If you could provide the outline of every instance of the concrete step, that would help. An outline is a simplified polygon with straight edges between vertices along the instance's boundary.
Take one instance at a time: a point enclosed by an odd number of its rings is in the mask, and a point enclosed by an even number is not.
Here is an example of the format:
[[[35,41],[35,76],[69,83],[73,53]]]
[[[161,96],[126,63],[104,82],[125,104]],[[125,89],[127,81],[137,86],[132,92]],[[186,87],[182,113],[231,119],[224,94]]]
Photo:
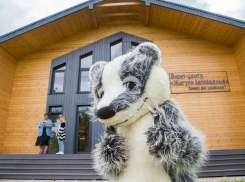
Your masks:
[[[67,173],[71,174],[76,173],[83,173],[81,174],[87,173],[85,174],[95,173],[94,169],[92,168],[73,168],[75,167],[69,168],[65,167],[49,168],[51,167],[45,168],[30,168],[22,167],[24,168],[7,167],[0,167],[0,172],[3,173],[39,173],[41,171],[42,173],[46,173],[47,175],[53,173]]]
[[[93,164],[94,163],[72,163],[60,164],[49,162],[51,163],[45,164],[41,164],[35,163],[37,164],[21,163],[0,163],[0,168],[3,167],[11,167],[22,168],[27,167],[31,168],[40,169],[47,168],[47,166],[52,166],[52,168],[62,167],[69,168],[73,167],[78,168],[92,168]]]
[[[45,154],[40,155],[36,154],[1,154],[0,156],[0,160],[3,159],[9,159],[11,160],[16,159],[20,160],[18,159],[62,159],[60,160],[71,159],[75,160],[84,159],[92,159],[90,154],[67,154],[63,155],[49,154]]]
[[[229,158],[221,159],[223,158],[217,159],[209,159],[207,163],[208,164],[220,164],[227,163],[225,164],[234,163],[245,163],[245,158],[235,158],[231,156]]]
[[[199,177],[215,177],[230,176],[244,176],[245,174],[245,168],[237,168],[235,169],[216,170],[211,170],[201,171],[198,176]]]
[[[19,163],[24,164],[37,164],[35,163],[44,164],[51,164],[49,163],[56,164],[81,164],[81,163],[85,164],[89,164],[93,163],[93,161],[89,159],[76,160],[72,159],[63,159],[65,160],[59,159],[38,159],[40,160],[36,159],[35,160],[27,159],[18,159],[20,160],[15,159],[11,160],[9,159],[7,160],[0,160],[0,164],[8,164],[6,163],[17,164]]]
[[[205,165],[205,167],[201,170],[206,171],[214,170],[218,169],[222,170],[231,169],[236,169],[245,168],[245,163],[222,163],[220,164],[209,164]]]
[[[103,178],[97,174],[93,169],[93,162],[89,154],[77,154],[57,155],[48,155],[0,155],[0,178],[3,179],[62,179],[67,180],[71,179],[78,180],[100,180]],[[231,151],[227,150],[223,151],[210,151],[210,158],[206,165],[202,168],[199,174],[199,177],[206,177],[229,176],[245,176],[245,150],[233,150]]]
[[[78,180],[76,179],[83,180],[99,180],[103,179],[96,173],[71,173],[48,173],[50,174],[44,173],[39,173],[41,172],[35,173],[14,173],[12,172],[8,173],[4,173],[0,172],[0,178],[3,179],[50,179],[54,180],[59,179],[69,179]]]

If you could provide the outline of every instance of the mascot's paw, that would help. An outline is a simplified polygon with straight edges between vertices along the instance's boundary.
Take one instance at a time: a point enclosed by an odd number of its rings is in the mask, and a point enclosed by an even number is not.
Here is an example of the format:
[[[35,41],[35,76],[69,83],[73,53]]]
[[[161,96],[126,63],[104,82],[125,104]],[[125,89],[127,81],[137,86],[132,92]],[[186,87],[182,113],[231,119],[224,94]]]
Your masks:
[[[154,121],[155,125],[149,128],[146,133],[147,135],[147,142],[149,146],[149,150],[150,154],[157,158],[162,164],[167,164],[171,165],[176,166],[176,165],[183,169],[187,169],[191,168],[197,169],[203,164],[207,157],[207,154],[205,144],[205,137],[198,131],[193,128],[189,124],[186,120],[182,112],[174,102],[168,99],[163,105],[155,110],[154,117]]]
[[[118,134],[114,127],[107,127],[105,131],[105,135],[101,137],[101,142],[97,144],[96,143],[96,148],[93,152],[94,167],[97,172],[105,178],[108,179],[116,179],[119,175],[120,173],[126,165],[126,161],[128,160],[128,150],[127,150],[125,138]]]
[[[192,135],[190,131],[179,127],[173,127],[167,126],[161,123],[159,123],[154,126],[149,128],[147,132],[146,131],[147,137],[147,142],[149,146],[149,150],[150,154],[157,158],[163,165],[168,164],[182,166],[184,170],[184,168],[198,168],[206,159],[206,152],[201,145],[202,145],[198,138]]]
[[[154,126],[149,128],[147,132],[148,137],[147,138],[147,142],[149,146],[149,150],[150,154],[156,158],[163,166],[170,177],[171,181],[192,182],[196,182],[196,176],[195,174],[199,167],[202,165],[206,158],[206,152],[201,145],[202,145],[198,138],[194,136],[192,136],[190,131],[181,128],[171,127],[159,123]]]
[[[172,162],[176,163],[180,157],[186,153],[187,147],[187,140],[185,139],[188,135],[186,131],[182,130],[179,127],[178,129],[161,124],[158,124],[154,126],[149,128],[146,134],[147,134],[147,142],[149,146],[149,150],[150,154],[161,160],[162,163],[171,162]]]

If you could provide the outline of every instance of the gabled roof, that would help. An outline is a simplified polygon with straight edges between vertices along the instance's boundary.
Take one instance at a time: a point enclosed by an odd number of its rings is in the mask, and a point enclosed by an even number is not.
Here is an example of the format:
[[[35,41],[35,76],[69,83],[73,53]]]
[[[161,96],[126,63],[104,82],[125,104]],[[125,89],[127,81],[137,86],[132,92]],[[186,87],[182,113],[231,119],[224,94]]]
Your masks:
[[[239,32],[231,43],[224,43],[213,40],[212,41],[226,45],[231,47],[235,45],[238,40],[244,35],[245,25],[245,21],[240,20],[194,8],[163,0],[90,0],[67,9],[42,19],[18,29],[6,34],[0,36],[0,44],[8,50],[11,54],[17,58],[21,57],[39,49],[43,46],[51,44],[86,29],[97,28],[99,24],[108,21],[112,17],[120,16],[133,17],[134,20],[144,21],[146,25],[151,24],[165,27],[176,30],[176,28],[168,22],[163,25],[167,16],[161,16],[162,11],[157,15],[154,13],[160,9],[165,11],[170,10],[173,10],[167,14],[171,14],[174,19],[181,17],[178,23],[185,21],[185,23],[191,19],[194,21],[204,21],[203,19],[211,20],[225,24],[228,32],[227,34],[220,34],[227,36],[232,34],[231,26],[236,28],[236,32]],[[18,43],[21,39],[23,45],[23,40],[30,36],[33,39],[32,43],[25,43],[32,46],[29,51],[15,50],[10,51],[11,45]],[[56,24],[62,26],[67,29],[55,38],[51,32],[57,32],[61,30]],[[77,24],[76,28],[70,29],[61,25],[61,18],[64,23],[69,24],[67,23]],[[52,37],[49,41],[37,43],[36,46],[33,42],[42,40],[45,36]],[[129,11],[125,11],[116,5],[126,6]],[[158,16],[162,17],[161,21],[157,22],[153,19]],[[137,9],[135,5],[143,7],[143,12]],[[104,7],[102,11],[97,11],[97,7]],[[44,32],[43,27],[51,31]],[[186,16],[186,20],[183,20],[183,16]],[[71,19],[77,19],[73,23]],[[192,33],[184,32],[185,33],[193,35]],[[194,36],[198,36],[196,32],[195,32]],[[212,37],[212,35],[207,35],[207,37]],[[198,37],[207,38],[204,36],[200,36]],[[177,30],[182,29],[179,26]],[[208,29],[206,34],[209,34]],[[80,22],[83,25],[79,25]],[[40,36],[39,38],[35,36]],[[212,21],[209,22],[212,24]],[[182,14],[178,13],[182,12]]]
[[[39,20],[27,25],[15,30],[0,36],[0,43],[1,43],[12,38],[34,29],[61,18],[68,15],[85,8],[90,8],[88,9],[92,10],[94,5],[105,0],[90,0],[69,8],[54,14]],[[145,2],[146,6],[150,6],[150,4],[153,4],[180,11],[195,15],[206,18],[224,23],[235,26],[243,28],[245,28],[245,21],[240,20],[236,19],[226,16],[213,13],[199,9],[175,3],[163,0],[140,0],[144,2]]]
[[[20,35],[34,29],[49,23],[61,18],[68,15],[78,11],[86,8],[93,9],[93,5],[103,1],[105,0],[90,0],[88,1],[87,1],[69,8],[54,14],[44,18],[36,21],[32,23],[15,30],[0,36],[0,43],[1,43],[19,35]]]

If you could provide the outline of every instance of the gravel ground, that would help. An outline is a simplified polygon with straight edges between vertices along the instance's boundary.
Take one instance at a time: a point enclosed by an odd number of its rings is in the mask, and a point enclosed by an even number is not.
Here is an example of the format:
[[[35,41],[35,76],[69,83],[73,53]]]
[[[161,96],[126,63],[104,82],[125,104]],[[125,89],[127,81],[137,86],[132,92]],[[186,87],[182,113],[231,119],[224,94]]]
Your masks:
[[[198,182],[245,182],[245,177],[229,177],[225,178],[202,178],[198,179]],[[55,182],[53,181],[58,182],[72,182],[76,181],[87,182],[91,182],[96,180],[89,181],[79,180],[6,180],[2,179],[1,181],[0,179],[0,182],[32,182],[30,181],[37,182]],[[109,182],[109,181],[107,181],[99,180],[96,182]],[[115,182],[117,181],[113,181],[114,182]],[[112,182],[111,180],[110,182],[111,182]]]

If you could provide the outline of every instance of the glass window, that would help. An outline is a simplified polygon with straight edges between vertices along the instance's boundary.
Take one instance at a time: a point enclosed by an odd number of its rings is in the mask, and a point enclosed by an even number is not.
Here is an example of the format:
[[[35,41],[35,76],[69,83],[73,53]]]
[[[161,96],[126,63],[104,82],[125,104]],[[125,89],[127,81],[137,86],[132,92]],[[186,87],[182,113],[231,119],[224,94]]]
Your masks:
[[[80,68],[90,68],[91,65],[92,67],[92,56],[93,58],[92,54],[90,55],[89,55],[85,57],[81,58],[81,61]]]
[[[90,89],[90,82],[89,75],[89,71],[81,71],[80,76],[80,91],[88,91],[89,93]]]
[[[139,44],[134,42],[131,43],[131,48],[132,50],[136,48]]]
[[[117,57],[122,55],[122,40],[118,40],[118,41],[111,43],[111,60],[112,60]]]
[[[78,144],[77,142],[78,148],[78,152],[88,152],[90,151],[89,146],[89,131],[90,125],[89,127],[90,120],[90,116],[87,114],[86,113],[88,110],[88,106],[79,106],[78,109]]]
[[[51,107],[50,110],[51,114],[51,118],[53,125],[51,129],[51,134],[50,138],[49,147],[48,151],[51,153],[55,153],[59,151],[58,141],[56,135],[58,127],[59,126],[61,122],[59,118],[62,112],[62,107]]]
[[[64,72],[55,72],[54,75],[54,82],[53,91],[54,93],[59,92],[63,92],[64,82]]]
[[[54,68],[53,73],[52,88],[51,93],[63,93],[64,91],[64,81],[65,75],[66,65],[62,65],[64,66],[59,66],[58,68]]]
[[[93,61],[93,56],[92,52],[90,53],[89,53],[81,57],[80,68],[79,85],[79,92],[90,92],[90,86],[89,73],[89,69],[92,65]]]

